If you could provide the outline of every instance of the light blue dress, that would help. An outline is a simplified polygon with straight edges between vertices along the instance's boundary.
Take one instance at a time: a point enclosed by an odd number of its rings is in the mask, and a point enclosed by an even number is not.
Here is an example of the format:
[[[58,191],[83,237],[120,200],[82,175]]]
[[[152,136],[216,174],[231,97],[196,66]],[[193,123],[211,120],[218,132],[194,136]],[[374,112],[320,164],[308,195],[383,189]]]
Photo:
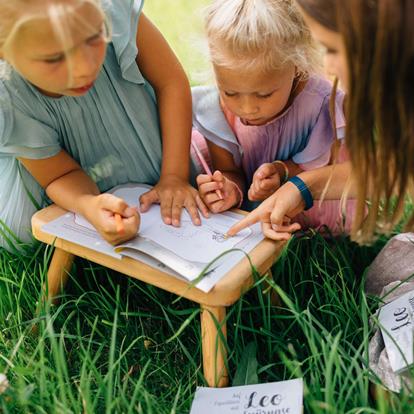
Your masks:
[[[9,79],[0,81],[0,246],[7,247],[7,227],[24,242],[32,240],[30,225],[31,216],[41,206],[45,205],[45,195],[40,186],[18,162],[17,157],[32,159],[44,159],[55,155],[64,148],[96,182],[101,191],[126,182],[139,182],[155,185],[159,179],[161,166],[162,147],[155,95],[150,85],[143,77],[135,61],[137,55],[136,38],[138,20],[142,7],[142,1],[126,0],[113,0],[105,3],[105,11],[112,22],[113,38],[107,49],[107,53],[102,70],[94,86],[85,96],[53,98],[43,95],[16,72],[12,72]]]

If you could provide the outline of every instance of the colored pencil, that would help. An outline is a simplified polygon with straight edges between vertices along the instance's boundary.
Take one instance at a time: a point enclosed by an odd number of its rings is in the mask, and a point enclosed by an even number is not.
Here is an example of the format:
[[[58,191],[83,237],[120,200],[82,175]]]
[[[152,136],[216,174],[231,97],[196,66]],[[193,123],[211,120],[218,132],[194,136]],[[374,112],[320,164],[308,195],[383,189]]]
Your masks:
[[[191,141],[191,144],[195,152],[205,171],[209,176],[212,176],[213,174],[202,154],[198,147],[197,146],[194,141]],[[223,196],[221,191],[218,189],[217,188],[216,193],[220,200],[223,200]]]

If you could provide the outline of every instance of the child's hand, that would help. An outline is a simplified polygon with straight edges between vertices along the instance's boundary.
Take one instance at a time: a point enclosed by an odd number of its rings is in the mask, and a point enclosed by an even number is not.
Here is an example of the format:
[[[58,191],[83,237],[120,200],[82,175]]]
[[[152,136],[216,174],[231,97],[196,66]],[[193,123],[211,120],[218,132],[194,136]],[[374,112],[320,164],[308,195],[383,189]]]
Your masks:
[[[211,211],[215,213],[225,211],[239,204],[241,200],[241,193],[236,183],[227,178],[219,171],[215,171],[213,175],[201,174],[197,176],[197,182],[201,198]]]
[[[162,218],[165,223],[178,227],[180,225],[181,211],[184,206],[190,215],[192,220],[195,225],[201,225],[201,222],[198,209],[200,210],[204,217],[208,217],[208,210],[199,195],[196,189],[191,186],[188,182],[176,176],[170,175],[166,175],[161,178],[157,185],[140,197],[140,208],[141,212],[146,212],[152,204],[156,203],[160,204]]]
[[[291,183],[286,183],[279,188],[275,193],[264,201],[254,210],[247,215],[240,221],[232,226],[226,233],[230,237],[235,235],[242,230],[258,222],[261,222],[263,234],[267,237],[274,240],[289,240],[294,232],[298,231],[301,227],[299,223],[293,222],[291,218],[300,213],[305,207],[303,198],[297,187]]]
[[[140,221],[140,217],[136,209],[129,206],[124,200],[113,195],[107,193],[94,196],[87,204],[87,209],[84,213],[85,217],[91,222],[103,238],[110,243],[115,245],[135,237],[139,229]],[[117,213],[120,217],[116,218]]]
[[[248,196],[249,200],[254,201],[260,201],[264,200],[270,196],[279,188],[281,183],[280,178],[279,172],[277,166],[273,163],[264,163],[258,168],[254,174],[252,182],[248,192]]]

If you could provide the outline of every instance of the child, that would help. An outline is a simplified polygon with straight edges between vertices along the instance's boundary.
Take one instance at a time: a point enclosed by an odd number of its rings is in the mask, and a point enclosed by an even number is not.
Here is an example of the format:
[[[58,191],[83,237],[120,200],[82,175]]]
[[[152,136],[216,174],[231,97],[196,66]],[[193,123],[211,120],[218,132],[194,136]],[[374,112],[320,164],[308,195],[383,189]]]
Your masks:
[[[332,87],[330,82],[316,75],[319,63],[319,53],[299,13],[290,0],[215,0],[209,8],[206,20],[206,29],[211,59],[216,77],[217,87],[201,87],[193,89],[193,141],[202,146],[202,136],[207,139],[212,164],[215,170],[213,175],[202,174],[197,177],[200,195],[211,211],[218,212],[240,206],[246,191],[250,201],[260,201],[268,197],[288,179],[304,170],[314,169],[328,164],[332,157],[331,148],[336,136],[343,138],[345,125],[342,107],[343,93],[338,91],[335,102],[336,126],[334,131],[330,116],[330,98]],[[334,233],[344,230],[338,201],[330,201],[310,209],[302,219],[302,227],[328,225]],[[337,160],[345,159],[342,147]]]
[[[0,245],[11,248],[13,243],[12,233],[25,242],[30,241],[30,219],[33,213],[43,205],[43,190],[52,201],[66,209],[83,214],[110,243],[118,243],[135,235],[139,226],[139,213],[122,200],[101,192],[119,184],[136,181],[156,186],[141,198],[141,211],[146,211],[152,203],[159,201],[164,222],[178,226],[182,207],[187,208],[195,224],[200,224],[197,205],[207,214],[207,210],[197,198],[197,191],[189,185],[189,145],[191,130],[191,97],[188,81],[180,65],[160,33],[141,12],[142,0],[112,0],[101,5],[99,0],[15,0],[11,2],[2,0],[0,4],[0,58],[8,73],[0,82]],[[108,30],[109,26],[114,34],[111,40]]]

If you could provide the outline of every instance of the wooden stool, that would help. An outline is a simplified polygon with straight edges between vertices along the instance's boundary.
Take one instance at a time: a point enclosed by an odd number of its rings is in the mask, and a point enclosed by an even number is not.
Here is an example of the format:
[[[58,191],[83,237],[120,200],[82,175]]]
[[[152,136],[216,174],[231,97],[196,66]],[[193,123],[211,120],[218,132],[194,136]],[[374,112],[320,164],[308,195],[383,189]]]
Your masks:
[[[228,376],[226,360],[227,355],[226,348],[227,344],[222,341],[226,339],[226,307],[236,302],[253,284],[253,279],[249,262],[247,258],[243,259],[218,282],[210,292],[206,293],[194,287],[189,288],[189,283],[137,261],[127,257],[117,259],[51,235],[42,231],[43,225],[59,217],[67,212],[54,204],[37,212],[32,218],[32,230],[35,238],[47,244],[56,246],[47,274],[48,283],[45,292],[45,298],[51,299],[58,294],[60,290],[65,284],[75,256],[78,256],[178,295],[200,304],[201,308],[201,326],[203,367],[205,379],[210,386],[223,387],[228,385]],[[278,257],[284,245],[282,242],[276,242],[266,239],[253,249],[249,255],[252,262],[260,274],[266,273]]]

